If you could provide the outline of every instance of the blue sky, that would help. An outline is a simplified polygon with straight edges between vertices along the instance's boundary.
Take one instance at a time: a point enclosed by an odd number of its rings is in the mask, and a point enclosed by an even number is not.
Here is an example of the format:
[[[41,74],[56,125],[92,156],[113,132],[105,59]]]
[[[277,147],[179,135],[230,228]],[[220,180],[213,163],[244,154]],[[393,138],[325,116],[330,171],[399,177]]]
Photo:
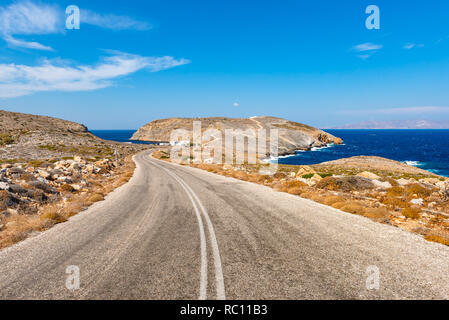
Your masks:
[[[0,8],[0,109],[53,116],[83,123],[91,129],[133,129],[157,118],[214,116],[245,117],[257,115],[272,115],[321,127],[327,127],[368,120],[421,119],[449,120],[449,0],[343,1],[170,1],[121,1],[9,1],[1,0]],[[67,5],[77,5],[81,11],[80,30],[65,29],[66,9]],[[368,30],[365,25],[367,5],[377,5],[380,10],[380,30]]]

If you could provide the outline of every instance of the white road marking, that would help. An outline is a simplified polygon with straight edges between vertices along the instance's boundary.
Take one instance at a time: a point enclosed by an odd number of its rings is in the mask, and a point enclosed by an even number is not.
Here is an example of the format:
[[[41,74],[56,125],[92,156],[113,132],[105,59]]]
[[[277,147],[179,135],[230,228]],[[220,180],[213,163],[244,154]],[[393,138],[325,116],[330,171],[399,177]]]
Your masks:
[[[191,192],[193,196],[197,201],[201,209],[206,220],[210,236],[210,240],[211,242],[214,259],[215,272],[216,282],[216,294],[218,300],[226,300],[225,291],[224,280],[221,261],[218,244],[216,238],[215,232],[212,223],[206,210],[201,202],[197,196],[191,188],[183,181],[182,181]]]
[[[203,222],[201,218],[201,215],[196,204],[189,191],[183,184],[180,179],[176,175],[171,173],[170,171],[163,167],[153,162],[151,163],[164,170],[178,182],[184,190],[188,196],[191,201],[194,208],[198,223],[200,232],[201,261],[200,278],[200,291],[199,300],[207,300],[207,268],[208,264],[207,259],[207,252],[206,239]]]
[[[173,172],[151,161],[155,165],[161,168],[178,181],[187,193],[192,202],[194,206],[195,210],[197,210],[197,205],[193,202],[192,197],[196,200],[198,204],[201,209],[203,216],[206,220],[208,228],[213,255],[214,261],[215,272],[216,286],[216,298],[219,300],[225,300],[226,298],[225,292],[224,279],[220,254],[218,244],[215,233],[214,228],[207,211],[198,197],[195,193],[185,181]],[[201,227],[202,225],[202,221],[200,217],[199,221],[201,221]],[[207,277],[206,279],[206,285],[207,283]]]

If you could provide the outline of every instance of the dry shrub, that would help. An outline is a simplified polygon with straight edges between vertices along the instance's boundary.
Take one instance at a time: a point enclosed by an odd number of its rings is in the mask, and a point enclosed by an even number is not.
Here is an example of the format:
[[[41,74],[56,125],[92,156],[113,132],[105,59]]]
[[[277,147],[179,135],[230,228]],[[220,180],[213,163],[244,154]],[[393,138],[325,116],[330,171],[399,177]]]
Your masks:
[[[233,177],[240,180],[247,181],[248,179],[248,174],[246,172],[240,171],[234,171],[232,175],[232,177]]]
[[[70,192],[70,193],[75,191],[75,190],[72,186],[68,184],[65,184],[61,186],[61,190],[65,192]]]
[[[256,173],[252,173],[248,175],[248,181],[255,183],[264,183],[268,176],[264,175],[261,175]]]
[[[6,227],[1,231],[0,244],[0,248],[3,248],[23,240],[33,231],[41,231],[45,225],[38,217],[27,216],[23,215],[12,215],[2,220]]]
[[[340,201],[342,202],[337,202],[332,204],[331,206],[336,209],[340,209],[344,206],[346,205],[346,201]]]
[[[387,196],[392,197],[399,197],[404,195],[405,193],[405,189],[403,187],[399,186],[393,186],[393,187],[388,189],[387,192]]]
[[[344,202],[345,200],[346,199],[340,196],[325,196],[323,199],[322,203],[329,206],[333,205],[335,203],[340,202]]]
[[[87,199],[87,201],[93,203],[97,202],[105,200],[104,199],[104,198],[103,194],[97,193],[95,193]]]
[[[375,187],[373,183],[369,179],[357,176],[349,176],[347,177],[336,178],[334,177],[327,177],[323,179],[317,183],[316,187],[323,189],[334,191],[341,191],[348,192],[356,190],[369,190]]]
[[[384,207],[380,207],[376,208],[364,208],[363,213],[364,216],[373,219],[382,219],[386,218],[390,216],[390,212]]]
[[[286,174],[282,172],[276,172],[273,176],[273,178],[278,179],[282,179],[286,177]]]
[[[272,188],[276,191],[282,192],[286,192],[288,191],[288,187],[284,184],[280,183],[276,183],[272,185]]]
[[[299,195],[303,198],[310,199],[312,197],[313,193],[309,191],[307,191],[302,193]]]
[[[406,185],[404,188],[407,193],[411,195],[412,195],[416,194],[417,196],[425,198],[431,195],[433,191],[434,190],[425,187],[417,183],[413,183],[413,184]]]
[[[359,202],[351,200],[347,200],[344,205],[339,208],[341,210],[349,213],[356,214],[363,214],[364,210],[364,208]],[[338,203],[334,204],[335,205]]]
[[[393,208],[404,208],[409,207],[409,200],[406,198],[391,196],[387,194],[386,196],[382,197],[381,202],[384,204],[389,206]]]
[[[448,246],[449,246],[449,233],[447,232],[442,232],[434,231],[425,236],[425,238],[426,240],[442,244]]]
[[[402,215],[408,218],[413,219],[417,219],[421,218],[420,211],[420,209],[415,207],[408,207],[402,210]]]
[[[28,173],[22,173],[20,177],[20,179],[25,181],[26,182],[34,181],[37,179],[34,176]]]
[[[303,182],[298,180],[292,180],[294,181],[290,181],[286,183],[287,187],[290,188],[300,188],[305,187],[308,185]]]
[[[302,188],[300,187],[289,187],[287,190],[288,193],[294,195],[301,195],[302,192]]]
[[[64,214],[67,218],[71,217],[75,215],[81,211],[88,205],[81,196],[78,196],[71,198],[69,202],[66,203],[63,209]]]
[[[48,220],[56,224],[66,222],[67,220],[67,218],[58,212],[56,211],[50,211],[48,212],[43,214],[39,217],[43,220]]]
[[[324,201],[324,197],[320,194],[316,193],[313,193],[310,197],[309,199],[314,201],[317,202],[322,203]]]

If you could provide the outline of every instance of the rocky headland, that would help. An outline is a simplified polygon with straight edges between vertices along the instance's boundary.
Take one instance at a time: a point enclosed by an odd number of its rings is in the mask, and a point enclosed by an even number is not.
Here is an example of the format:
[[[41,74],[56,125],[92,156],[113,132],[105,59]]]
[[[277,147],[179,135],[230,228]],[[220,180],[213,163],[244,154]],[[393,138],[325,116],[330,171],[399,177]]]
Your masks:
[[[278,145],[278,155],[284,155],[293,154],[298,150],[309,150],[314,147],[321,147],[330,144],[341,144],[342,140],[339,138],[313,127],[279,118],[266,116],[260,117],[253,117],[246,119],[239,119],[219,117],[205,118],[172,118],[152,121],[139,129],[133,136],[134,140],[169,142],[171,133],[174,129],[183,129],[189,132],[191,137],[194,121],[200,121],[202,132],[208,129],[216,129],[222,133],[222,137],[215,137],[215,139],[224,139],[225,129],[246,131],[250,135],[256,135],[258,129],[265,129],[269,142],[270,129],[277,129],[279,134]]]

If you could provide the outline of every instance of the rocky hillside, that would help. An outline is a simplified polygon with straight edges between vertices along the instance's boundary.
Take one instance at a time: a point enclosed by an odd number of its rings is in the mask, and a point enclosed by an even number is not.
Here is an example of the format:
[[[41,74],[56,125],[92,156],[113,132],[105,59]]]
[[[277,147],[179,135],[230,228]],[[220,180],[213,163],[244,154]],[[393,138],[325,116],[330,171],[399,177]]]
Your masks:
[[[73,122],[50,117],[19,113],[0,110],[0,132],[5,133],[9,133],[31,131],[48,131],[71,132],[88,132],[87,128],[84,125]]]
[[[99,159],[113,156],[117,158],[137,151],[141,147],[136,145],[122,144],[103,140],[90,133],[84,125],[69,121],[50,117],[11,112],[0,110],[0,162],[5,161],[25,162],[31,160],[46,160],[54,158],[58,159],[76,156],[85,156]]]
[[[266,129],[268,134],[269,129],[279,129],[279,154],[282,155],[293,153],[297,150],[307,150],[313,147],[320,147],[331,143],[340,144],[342,140],[321,130],[300,123],[294,122],[279,118],[263,116],[265,117],[254,117],[247,119],[222,118],[218,117],[210,118],[173,118],[153,121],[143,126],[134,134],[133,139],[137,140],[152,141],[169,141],[171,132],[176,129],[184,129],[190,132],[192,131],[193,121],[201,121],[203,131],[207,129],[217,129],[223,133],[227,129],[251,130],[255,133],[257,129]]]
[[[63,222],[73,215],[83,210],[95,202],[102,200],[106,194],[127,181],[133,175],[134,165],[131,159],[131,155],[149,147],[148,146],[127,144],[103,140],[90,133],[85,126],[73,122],[47,117],[0,111],[0,249],[22,240],[36,232],[43,231],[58,223]]]

